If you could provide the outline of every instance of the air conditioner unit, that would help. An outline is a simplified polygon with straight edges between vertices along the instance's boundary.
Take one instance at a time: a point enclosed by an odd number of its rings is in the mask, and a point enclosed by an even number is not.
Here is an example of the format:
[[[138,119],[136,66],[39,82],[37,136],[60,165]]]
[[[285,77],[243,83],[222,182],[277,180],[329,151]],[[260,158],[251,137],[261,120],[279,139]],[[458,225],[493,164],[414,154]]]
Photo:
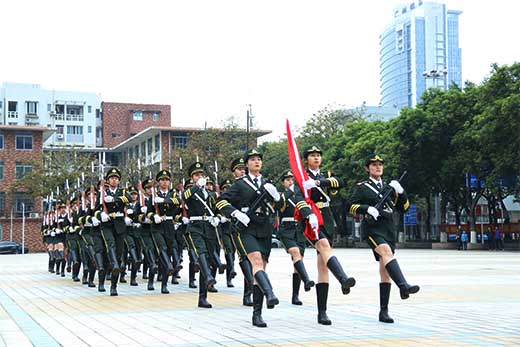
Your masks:
[[[64,134],[57,134],[56,136],[58,140],[64,140]]]
[[[39,213],[33,212],[32,211],[29,215],[29,218],[39,218]]]

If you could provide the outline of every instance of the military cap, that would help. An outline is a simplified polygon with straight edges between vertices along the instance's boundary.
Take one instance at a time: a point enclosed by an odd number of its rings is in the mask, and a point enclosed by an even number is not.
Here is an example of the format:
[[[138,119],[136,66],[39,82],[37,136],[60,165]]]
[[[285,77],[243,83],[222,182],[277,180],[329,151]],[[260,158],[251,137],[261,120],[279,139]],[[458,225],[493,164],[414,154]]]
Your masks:
[[[212,178],[208,176],[206,182],[206,184],[210,184],[214,185],[215,184],[213,180],[211,179]]]
[[[288,178],[294,178],[294,176],[291,171],[287,171],[282,177],[282,180],[284,180]]]
[[[196,173],[202,172],[203,174],[205,171],[205,167],[203,163],[196,161],[198,162],[193,163],[188,169],[188,172],[190,177]]]
[[[184,185],[184,189],[188,189],[192,186],[193,186],[194,183],[193,182],[191,179],[189,179],[185,181]]]
[[[138,194],[138,190],[135,186],[131,186],[128,188],[128,192],[131,194]]]
[[[118,177],[120,180],[121,176],[121,172],[116,168],[111,168],[106,174],[105,179],[107,180],[111,177]]]
[[[143,189],[145,189],[151,187],[152,187],[152,183],[151,179],[147,178],[146,179],[142,181],[142,185]]]
[[[99,193],[98,192],[98,187],[94,186],[93,189],[95,194]],[[90,194],[90,188],[89,188],[85,190],[85,194],[88,195],[86,194]]]
[[[59,207],[63,207],[65,206],[63,200],[59,199],[57,200],[56,201],[56,206]]]
[[[253,149],[246,153],[246,155],[244,157],[244,161],[247,162],[249,158],[256,156],[260,157],[260,159],[263,159],[263,154],[256,150],[257,149]]]
[[[158,181],[165,178],[169,180],[171,180],[171,173],[167,170],[162,170],[158,172],[156,176],[156,181]]]
[[[231,180],[227,179],[220,182],[220,187],[221,189],[227,187],[231,186],[232,184]]]
[[[373,154],[369,156],[368,156],[365,161],[365,166],[368,167],[371,163],[376,162],[381,162],[383,165],[384,161],[379,155]]]
[[[310,155],[312,153],[319,153],[320,155],[322,154],[322,150],[316,146],[314,144],[313,146],[306,148],[303,153],[303,156],[306,160],[309,154]]]
[[[75,203],[79,201],[79,197],[77,196],[76,196],[72,198],[70,202],[73,203]]]
[[[231,163],[231,167],[230,165],[231,172],[235,172],[233,171],[240,168],[245,168],[245,165],[244,158],[235,158]]]

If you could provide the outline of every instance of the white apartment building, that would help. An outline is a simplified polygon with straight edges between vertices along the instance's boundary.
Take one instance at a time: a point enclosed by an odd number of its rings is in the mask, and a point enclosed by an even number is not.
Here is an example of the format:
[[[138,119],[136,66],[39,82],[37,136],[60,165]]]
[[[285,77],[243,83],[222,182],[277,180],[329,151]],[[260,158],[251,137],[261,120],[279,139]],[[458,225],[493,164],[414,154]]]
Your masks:
[[[39,84],[3,83],[0,89],[0,124],[6,125],[29,126],[44,126],[57,130],[54,134],[45,141],[44,148],[56,148],[71,146],[88,149],[101,145],[102,128],[101,101],[100,96],[94,93],[50,90],[44,89]]]

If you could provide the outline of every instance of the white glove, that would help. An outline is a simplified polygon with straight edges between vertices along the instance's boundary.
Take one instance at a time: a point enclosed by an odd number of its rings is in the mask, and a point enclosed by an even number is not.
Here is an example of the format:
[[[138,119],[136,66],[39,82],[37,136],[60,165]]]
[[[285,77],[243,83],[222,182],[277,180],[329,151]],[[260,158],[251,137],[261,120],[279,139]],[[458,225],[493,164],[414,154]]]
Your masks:
[[[371,206],[369,206],[367,210],[367,213],[373,217],[375,221],[376,220],[377,220],[379,216],[379,212],[375,207]]]
[[[317,230],[319,228],[319,224],[317,216],[315,214],[311,214],[308,216],[308,220],[310,225],[313,230]]]
[[[269,183],[265,183],[264,186],[264,187],[268,193],[274,200],[275,201],[279,201],[280,199],[280,195],[276,188],[273,184]]]
[[[394,180],[392,180],[389,184],[398,194],[402,194],[404,191],[404,189],[398,181]]]
[[[147,206],[142,206],[141,209],[141,213],[146,214],[147,212]]]
[[[144,221],[142,222],[146,224],[150,224],[153,222],[147,217],[145,217]]]
[[[55,231],[51,231],[51,235],[53,238],[56,234],[56,232]]]
[[[57,220],[57,223],[62,223],[65,221],[63,220],[65,219],[61,218]]]
[[[57,234],[61,234],[62,233],[62,229],[57,228],[55,229],[56,233]]]
[[[160,216],[156,214],[154,214],[154,220],[155,224],[159,224],[162,223],[162,219],[161,216]]]
[[[156,202],[154,203],[164,203],[164,198],[160,197],[155,197],[154,201]]]
[[[93,227],[94,226],[99,226],[100,222],[99,219],[95,218],[97,217],[92,217],[91,219]]]
[[[220,223],[224,224],[224,223],[228,222],[228,220],[225,216],[221,216],[223,217],[220,217]]]
[[[247,227],[250,221],[250,218],[244,213],[238,210],[235,210],[231,215],[236,218],[236,219]]]
[[[210,217],[209,220],[210,224],[214,227],[217,227],[220,223],[220,218],[218,217]]]
[[[109,195],[106,195],[104,198],[104,202],[107,203],[112,203],[114,201],[114,197]]]
[[[83,235],[82,234],[83,229],[80,229],[79,232],[79,236]]]
[[[182,223],[175,223],[174,226],[174,230],[178,230],[180,226]]]
[[[129,226],[132,224],[132,219],[128,217],[125,216],[124,220],[126,225]]]
[[[306,190],[310,189],[317,186],[315,180],[311,179],[307,179],[309,180],[303,181],[303,188]]]
[[[189,224],[190,222],[190,221],[188,217],[184,217],[183,215],[182,219],[182,223],[185,224]]]
[[[108,222],[110,220],[110,216],[106,213],[104,212],[105,211],[101,212],[101,221],[104,222]]]
[[[202,177],[197,181],[197,185],[200,187],[204,187],[206,185],[207,181],[208,180],[204,177]]]
[[[134,213],[133,209],[127,209],[126,213],[127,211],[127,214],[131,214],[130,215]]]

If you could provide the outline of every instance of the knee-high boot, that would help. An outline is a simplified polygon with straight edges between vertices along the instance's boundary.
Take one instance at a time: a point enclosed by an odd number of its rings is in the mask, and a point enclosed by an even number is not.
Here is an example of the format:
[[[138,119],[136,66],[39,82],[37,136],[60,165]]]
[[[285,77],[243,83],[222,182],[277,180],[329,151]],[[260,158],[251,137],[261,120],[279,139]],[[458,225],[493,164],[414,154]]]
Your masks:
[[[279,300],[274,294],[272,286],[266,272],[262,270],[258,270],[254,276],[256,281],[258,285],[264,294],[266,298],[266,302],[267,308],[274,308],[275,305],[279,304]]]
[[[388,310],[389,296],[390,298],[391,283],[381,283],[379,284],[380,290],[380,304],[379,321],[386,323],[393,323],[394,321],[389,315]]]
[[[292,299],[291,301],[293,305],[303,305],[302,301],[299,298],[299,290],[301,281],[300,277],[298,273],[293,273],[292,278]]]
[[[231,287],[230,288],[234,287],[232,280],[236,275],[236,273],[234,269],[234,262],[233,255],[232,253],[228,253],[224,256],[226,256],[226,271],[227,287]]]
[[[253,288],[253,311],[252,322],[253,326],[259,327],[263,328],[268,326],[267,325],[261,316],[264,297],[262,291],[258,285],[254,285]]]
[[[328,292],[329,287],[329,283],[317,283],[316,286],[317,301],[318,311],[318,323],[325,325],[331,325],[331,321],[328,317],[326,312],[327,308]]]
[[[253,306],[253,302],[251,297],[253,293],[253,289],[254,279],[252,270],[252,266],[247,258],[243,258],[239,263],[239,265],[243,273],[244,277],[244,281],[243,304],[245,306]]]
[[[199,257],[199,262],[200,270],[203,274],[203,276],[206,282],[204,283],[199,283],[199,286],[204,286],[208,288],[213,285],[216,284],[216,281],[212,274],[205,254],[201,254]]]
[[[414,294],[419,291],[420,287],[416,285],[412,285],[408,284],[403,274],[396,259],[392,259],[389,263],[386,264],[386,269],[393,281],[397,284],[400,289],[400,295],[403,300],[408,298],[410,294]]]
[[[104,286],[105,281],[106,277],[106,270],[103,268],[98,271],[98,291],[101,292],[105,292],[106,290]]]
[[[295,263],[294,262],[294,267],[298,274],[302,282],[303,280],[304,286],[304,290],[309,292],[311,288],[315,285],[314,281],[310,280],[308,275],[304,264],[302,260],[300,260]]]
[[[207,300],[207,296],[208,290],[207,286],[202,285],[207,280],[204,278],[204,274],[202,270],[199,273],[199,280],[200,284],[199,288],[198,307],[205,308],[212,308],[212,306]]]
[[[327,266],[333,274],[338,280],[341,284],[343,294],[349,294],[351,287],[355,286],[356,280],[352,277],[348,277],[343,270],[343,269],[337,258],[333,256],[328,259]]]

